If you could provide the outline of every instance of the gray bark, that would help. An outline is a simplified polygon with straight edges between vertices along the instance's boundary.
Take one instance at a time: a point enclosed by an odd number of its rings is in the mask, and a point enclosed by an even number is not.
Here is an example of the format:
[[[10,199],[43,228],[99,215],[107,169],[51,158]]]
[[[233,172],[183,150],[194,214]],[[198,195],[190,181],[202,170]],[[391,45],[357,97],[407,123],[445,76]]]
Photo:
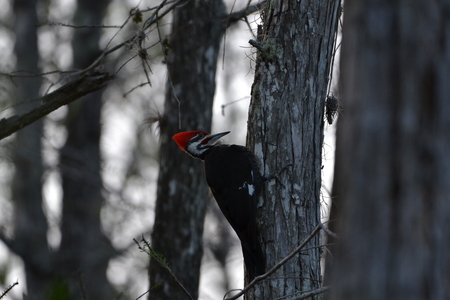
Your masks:
[[[255,78],[252,90],[252,97],[249,114],[247,144],[261,160],[263,173],[267,176],[289,166],[287,170],[281,173],[278,180],[273,180],[265,184],[259,205],[260,227],[267,259],[267,269],[271,268],[299,245],[302,241],[320,222],[321,159],[323,136],[323,111],[327,90],[334,39],[337,27],[339,1],[275,1],[269,3],[263,13],[263,24],[259,31],[258,41],[255,45],[261,46],[258,54]],[[271,277],[258,284],[248,295],[248,299],[274,299],[280,297],[290,297],[319,288],[321,284],[320,255],[321,251],[319,247],[321,240],[318,235],[313,238],[302,252],[289,261]]]
[[[208,188],[204,179],[203,162],[196,160],[181,152],[171,137],[179,131],[196,130],[211,131],[212,107],[215,90],[215,79],[217,59],[221,40],[226,25],[222,20],[225,13],[225,8],[221,0],[207,2],[203,1],[189,1],[181,7],[174,10],[172,32],[169,42],[170,49],[167,59],[169,75],[167,87],[164,115],[160,121],[160,163],[155,220],[151,240],[153,248],[164,257],[172,270],[194,299],[198,298],[198,290],[200,267],[203,250],[203,225],[207,202]],[[186,295],[166,271],[155,262],[151,260],[149,272],[151,288],[160,283],[161,287],[151,290],[149,299],[187,299]]]
[[[342,237],[338,248],[333,255],[335,259],[331,272],[334,285],[330,299],[448,299],[450,292],[450,162],[450,102],[448,98],[450,91],[450,36],[449,1],[367,1],[346,1],[341,69],[344,105],[344,110],[338,122],[335,178],[333,190],[338,208],[337,229]]]

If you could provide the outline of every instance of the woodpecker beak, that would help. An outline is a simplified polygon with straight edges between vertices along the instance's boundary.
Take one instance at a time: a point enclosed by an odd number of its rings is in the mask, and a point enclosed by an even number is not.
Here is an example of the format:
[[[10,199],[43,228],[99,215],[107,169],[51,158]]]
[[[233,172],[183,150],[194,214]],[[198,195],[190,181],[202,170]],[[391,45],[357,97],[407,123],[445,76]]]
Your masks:
[[[209,145],[213,145],[217,140],[226,135],[230,133],[230,131],[228,131],[224,132],[215,134],[211,134],[205,137],[206,140],[208,140],[207,144]]]

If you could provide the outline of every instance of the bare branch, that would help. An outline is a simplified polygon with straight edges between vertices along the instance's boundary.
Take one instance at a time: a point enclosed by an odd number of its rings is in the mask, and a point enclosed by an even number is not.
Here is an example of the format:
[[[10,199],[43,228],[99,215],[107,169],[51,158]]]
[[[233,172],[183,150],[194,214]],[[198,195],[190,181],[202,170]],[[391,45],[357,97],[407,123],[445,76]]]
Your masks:
[[[329,286],[325,286],[308,292],[303,293],[297,297],[295,298],[292,299],[294,300],[300,300],[308,298],[316,295],[321,294],[329,290],[330,288]]]
[[[139,32],[128,39],[108,49],[109,44],[99,57],[86,68],[82,70],[74,71],[70,71],[68,75],[62,77],[58,82],[73,78],[77,78],[53,92],[41,98],[34,100],[40,100],[42,105],[21,116],[13,116],[6,119],[4,118],[0,120],[0,140],[43,117],[52,111],[77,99],[87,94],[100,89],[112,79],[111,75],[98,73],[95,70],[102,62],[106,56],[120,49],[125,46],[135,42],[150,26],[157,24],[160,20],[177,6],[182,6],[190,0],[175,0],[171,1],[165,0],[157,6],[146,10],[141,10],[135,13],[139,13],[153,10],[152,15],[148,18]],[[255,5],[250,5],[240,11],[231,13],[224,18],[227,26],[261,9],[266,2],[265,1]],[[133,14],[131,14],[121,26],[91,25],[75,25],[51,22],[47,22],[39,25],[51,25],[64,26],[76,28],[94,28],[98,27],[107,28],[119,28],[119,32],[128,22]],[[148,64],[143,66],[144,67],[148,83],[150,83],[149,77],[146,68],[151,71]],[[11,76],[24,76],[23,74],[4,74]],[[25,76],[36,76],[36,74],[26,74]],[[48,73],[38,75],[47,75]],[[59,72],[53,71],[49,73]],[[89,74],[92,72],[96,74]]]
[[[38,27],[45,26],[57,26],[68,27],[77,29],[84,28],[104,28],[102,29],[108,28],[112,28],[116,29],[117,28],[121,28],[121,26],[117,25],[76,25],[63,23],[59,22],[47,21],[46,22],[35,25]]]
[[[265,44],[261,42],[251,39],[250,38],[249,42],[252,46],[258,49],[259,51],[264,52],[268,49],[268,46]]]
[[[56,74],[68,74],[76,72],[75,70],[61,71],[63,70],[54,70],[46,72],[40,73],[36,73],[25,70],[18,70],[16,71],[10,72],[8,73],[0,72],[0,75],[6,76],[10,78],[21,77],[43,77],[47,75]]]
[[[144,10],[138,10],[130,15],[124,23],[120,26],[114,27],[119,29],[115,35],[110,40],[103,52],[85,69],[59,73],[69,73],[50,86],[51,87],[60,82],[70,80],[70,82],[57,90],[41,98],[32,101],[42,101],[42,105],[21,116],[13,116],[6,119],[4,118],[0,120],[0,140],[10,135],[35,121],[61,106],[65,105],[87,94],[100,89],[114,77],[107,74],[98,75],[96,68],[102,63],[106,56],[126,46],[129,46],[141,38],[144,32],[150,27],[154,25],[175,8],[183,5],[190,0],[164,0],[157,6]],[[109,48],[110,43],[116,37],[118,33],[129,21],[136,14],[153,10],[152,14],[143,25],[142,29],[131,37]],[[63,24],[50,22],[40,25],[55,25],[72,27],[76,28],[89,27],[94,27],[110,28],[111,26],[98,25],[86,26]],[[17,74],[11,73],[7,74],[3,74],[11,77],[32,76],[41,76],[59,72],[60,71],[51,71],[53,72],[38,74]],[[149,84],[150,82],[148,73],[144,70]],[[148,62],[144,67],[151,71]]]
[[[36,100],[40,101],[43,104],[20,116],[15,115],[8,118],[4,118],[0,120],[0,140],[8,136],[43,117],[60,107],[68,104],[88,94],[101,89],[113,78],[107,73],[95,72],[91,72],[68,83],[56,90]]]
[[[258,11],[262,9],[266,3],[266,1],[263,1],[259,3],[254,5],[247,6],[243,9],[242,10],[231,13],[226,16],[226,27],[228,27],[234,23],[244,18],[249,15]]]

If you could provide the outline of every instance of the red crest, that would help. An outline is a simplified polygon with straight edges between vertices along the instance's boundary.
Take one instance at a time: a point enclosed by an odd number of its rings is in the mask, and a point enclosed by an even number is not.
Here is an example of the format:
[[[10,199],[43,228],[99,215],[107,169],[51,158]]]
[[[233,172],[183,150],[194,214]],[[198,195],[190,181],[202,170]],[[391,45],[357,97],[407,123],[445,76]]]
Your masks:
[[[182,132],[175,134],[172,138],[178,145],[180,149],[184,151],[189,141],[195,136],[200,133],[203,133],[205,136],[210,134],[207,133],[202,131],[189,131],[187,132]]]

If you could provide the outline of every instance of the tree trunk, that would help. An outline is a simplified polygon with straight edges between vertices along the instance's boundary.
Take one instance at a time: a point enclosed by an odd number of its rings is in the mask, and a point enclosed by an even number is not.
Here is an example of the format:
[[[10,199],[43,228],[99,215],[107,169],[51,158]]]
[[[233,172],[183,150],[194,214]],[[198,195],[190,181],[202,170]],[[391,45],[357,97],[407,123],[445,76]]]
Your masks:
[[[104,199],[102,195],[101,160],[100,152],[102,92],[94,92],[69,105],[69,111],[66,121],[68,135],[66,143],[61,150],[60,166],[61,170],[63,193],[63,202],[61,232],[62,236],[61,244],[58,255],[59,270],[65,280],[63,284],[67,286],[70,299],[83,299],[84,294],[91,299],[113,299],[115,294],[106,276],[106,272],[110,258],[114,255],[111,244],[102,232],[100,214]],[[74,65],[79,68],[84,68],[91,64],[100,54],[98,45],[102,29],[76,29],[73,41],[74,53]],[[77,12],[75,18],[75,24],[101,24],[103,14],[109,1],[78,1]]]
[[[225,13],[225,8],[221,0],[214,0],[207,3],[203,1],[190,1],[174,10],[172,32],[169,42],[170,51],[167,60],[169,74],[164,115],[160,121],[160,167],[155,218],[151,242],[155,250],[163,256],[175,274],[194,299],[198,298],[198,290],[200,267],[203,250],[203,225],[206,208],[208,189],[204,178],[203,163],[199,160],[195,160],[180,151],[170,137],[179,131],[196,130],[211,131],[212,107],[215,90],[215,77],[218,52],[225,25],[221,18]],[[186,295],[166,271],[155,262],[151,261],[149,272],[150,276],[150,289],[159,283],[163,286],[151,290],[150,299],[187,299]]]
[[[23,259],[24,264],[27,288],[29,299],[44,299],[44,294],[50,263],[50,255],[47,242],[47,221],[43,211],[42,185],[43,168],[41,151],[42,125],[42,120],[40,120],[17,132],[11,155],[15,166],[15,170],[12,185],[12,197],[14,205],[14,238],[12,250]],[[35,73],[40,73],[38,65],[39,58],[37,40],[37,34],[35,26],[38,21],[35,1],[21,0],[14,1],[16,42],[14,48],[17,59],[16,70],[25,70]],[[16,78],[15,82],[18,86],[18,101],[22,102],[35,98],[39,93],[41,82],[35,78]],[[27,102],[18,106],[17,113],[27,111],[39,105],[39,103]]]
[[[267,260],[267,269],[271,268],[299,245],[320,222],[321,161],[324,123],[323,118],[324,103],[327,91],[333,47],[338,21],[338,9],[341,1],[321,1],[305,2],[287,1],[275,1],[266,6],[263,15],[263,24],[259,31],[258,42],[262,43],[258,54],[255,79],[252,89],[252,97],[249,114],[247,144],[261,160],[263,173],[267,176],[289,166],[289,168],[281,173],[278,179],[266,182],[259,205],[260,226]],[[273,299],[292,296],[318,288],[321,284],[320,253],[320,236],[316,235],[308,244],[305,249],[289,261],[270,278],[258,284],[249,294],[247,299]]]
[[[341,68],[344,104],[344,110],[338,122],[335,178],[333,190],[339,208],[337,228],[342,238],[334,255],[332,299],[447,299],[450,294],[450,134],[450,84],[450,26],[448,1],[396,1],[386,0],[376,1],[346,1]]]

